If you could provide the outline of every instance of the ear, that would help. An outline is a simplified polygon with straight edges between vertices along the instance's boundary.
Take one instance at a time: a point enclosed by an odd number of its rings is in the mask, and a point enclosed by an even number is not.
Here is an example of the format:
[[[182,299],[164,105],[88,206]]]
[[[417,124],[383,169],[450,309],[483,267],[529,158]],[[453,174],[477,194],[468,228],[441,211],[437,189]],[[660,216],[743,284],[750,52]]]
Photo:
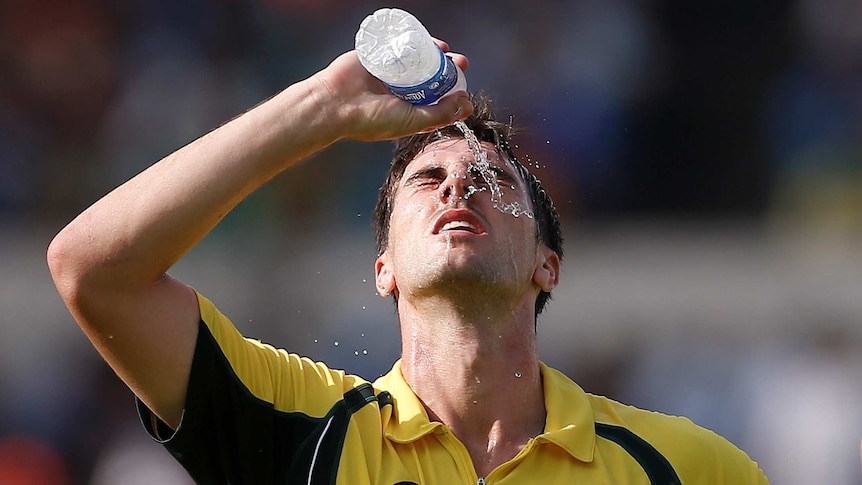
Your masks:
[[[390,296],[396,287],[394,274],[392,272],[387,253],[385,252],[376,259],[375,266],[375,282],[378,294],[383,297]]]
[[[560,263],[559,256],[552,250],[541,243],[537,251],[537,261],[536,268],[533,275],[533,281],[542,291],[549,292],[556,287],[559,281]]]

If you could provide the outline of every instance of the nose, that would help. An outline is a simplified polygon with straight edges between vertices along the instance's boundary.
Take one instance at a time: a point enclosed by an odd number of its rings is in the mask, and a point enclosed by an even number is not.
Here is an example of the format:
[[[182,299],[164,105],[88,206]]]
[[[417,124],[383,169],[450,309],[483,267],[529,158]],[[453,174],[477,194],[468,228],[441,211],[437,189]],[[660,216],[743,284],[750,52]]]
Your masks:
[[[455,200],[462,199],[467,199],[472,192],[475,191],[475,182],[469,164],[465,163],[450,166],[446,179],[439,185],[440,197],[443,202],[449,202],[451,198]]]

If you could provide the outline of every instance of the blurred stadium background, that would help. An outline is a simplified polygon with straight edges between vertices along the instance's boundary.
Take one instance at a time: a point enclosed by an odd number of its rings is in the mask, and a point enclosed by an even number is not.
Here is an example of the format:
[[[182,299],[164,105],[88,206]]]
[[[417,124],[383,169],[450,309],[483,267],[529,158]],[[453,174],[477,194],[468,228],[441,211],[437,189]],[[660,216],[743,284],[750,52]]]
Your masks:
[[[43,257],[52,235],[94,200],[159,158],[319,68],[352,45],[354,31],[363,17],[380,6],[402,6],[420,17],[431,32],[471,58],[468,84],[497,98],[499,111],[526,128],[517,140],[523,157],[538,169],[564,217],[567,256],[561,285],[538,326],[544,360],[574,376],[586,389],[650,409],[687,416],[731,439],[761,464],[774,485],[861,484],[859,450],[862,431],[862,3],[852,0],[679,2],[635,0],[378,2],[337,0],[35,0],[0,0],[0,485],[189,484],[166,452],[148,439],[136,421],[131,396],[84,339],[54,291]],[[390,145],[343,142],[280,177],[244,203],[173,271],[212,299],[247,334],[373,379],[387,370],[398,354],[397,325],[390,301],[376,297],[371,283],[374,253],[368,215],[389,159]]]

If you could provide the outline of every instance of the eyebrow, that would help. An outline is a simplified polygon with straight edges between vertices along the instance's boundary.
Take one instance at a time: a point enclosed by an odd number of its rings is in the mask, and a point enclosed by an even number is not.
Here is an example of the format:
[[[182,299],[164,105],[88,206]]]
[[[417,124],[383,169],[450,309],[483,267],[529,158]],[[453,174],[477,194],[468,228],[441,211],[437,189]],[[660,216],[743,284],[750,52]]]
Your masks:
[[[494,173],[495,177],[504,179],[508,181],[512,182],[520,180],[520,178],[512,173],[508,170],[508,164],[500,165],[494,164],[489,162],[490,170]]]
[[[422,168],[413,173],[406,178],[405,177],[404,185],[408,185],[420,179],[427,178],[445,178],[446,175],[443,167],[438,165],[431,165]]]
[[[404,178],[403,185],[407,186],[421,179],[428,178],[445,178],[447,175],[442,165],[430,165],[420,169]],[[493,163],[489,160],[488,164],[496,179],[501,179],[508,182],[522,182],[521,177],[510,172],[508,168],[508,163],[499,164]],[[479,171],[475,161],[470,164],[470,172],[477,172]],[[502,162],[506,162],[506,159],[501,159]]]

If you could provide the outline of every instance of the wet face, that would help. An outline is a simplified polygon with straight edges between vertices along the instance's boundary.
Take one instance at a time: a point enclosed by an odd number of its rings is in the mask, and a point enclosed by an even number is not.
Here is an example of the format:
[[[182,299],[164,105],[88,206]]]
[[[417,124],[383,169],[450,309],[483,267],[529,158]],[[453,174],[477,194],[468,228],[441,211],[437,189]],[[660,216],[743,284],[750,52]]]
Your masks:
[[[536,284],[536,269],[545,264],[550,251],[537,240],[534,220],[524,215],[517,216],[499,209],[516,204],[523,208],[531,208],[526,187],[510,163],[502,159],[491,144],[482,143],[488,160],[502,193],[502,202],[493,202],[489,185],[478,169],[473,155],[464,139],[447,139],[430,144],[409,163],[393,197],[387,249],[376,261],[377,289],[383,296],[393,292],[398,296],[455,292],[459,294],[476,296],[477,292],[496,294],[508,298],[544,287],[546,283]]]

